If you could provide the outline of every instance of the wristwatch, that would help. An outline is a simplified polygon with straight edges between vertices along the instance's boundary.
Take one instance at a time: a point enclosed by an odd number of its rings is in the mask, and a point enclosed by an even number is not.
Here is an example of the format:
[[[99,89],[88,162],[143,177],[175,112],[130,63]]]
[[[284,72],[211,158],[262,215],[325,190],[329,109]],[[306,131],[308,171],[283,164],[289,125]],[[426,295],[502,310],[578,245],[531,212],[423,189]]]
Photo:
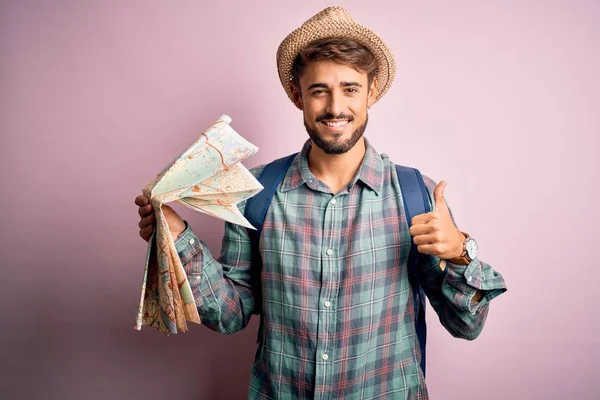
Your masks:
[[[478,249],[478,245],[475,239],[472,238],[468,233],[462,232],[466,238],[463,244],[463,252],[460,257],[454,258],[447,261],[456,264],[463,265],[467,265],[473,260],[477,258]]]

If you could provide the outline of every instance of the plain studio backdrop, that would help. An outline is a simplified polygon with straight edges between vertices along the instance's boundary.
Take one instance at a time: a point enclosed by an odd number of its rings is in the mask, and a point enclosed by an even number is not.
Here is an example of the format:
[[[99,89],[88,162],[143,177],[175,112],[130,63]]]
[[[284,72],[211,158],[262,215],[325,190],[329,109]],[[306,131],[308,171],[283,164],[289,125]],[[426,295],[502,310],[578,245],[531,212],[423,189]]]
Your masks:
[[[0,392],[3,399],[245,399],[255,350],[256,317],[245,331],[226,337],[194,324],[188,332],[167,337],[152,329],[132,330],[139,297],[147,243],[138,237],[136,195],[159,171],[223,113],[230,115],[235,129],[261,150],[244,164],[249,168],[299,150],[307,137],[300,112],[288,101],[276,75],[275,52],[283,37],[330,3],[318,1],[11,1],[0,1],[0,66],[1,288]],[[366,135],[379,152],[388,154],[396,163],[414,166],[437,181],[448,180],[446,196],[461,229],[479,239],[480,257],[504,275],[510,290],[492,302],[486,328],[474,342],[451,338],[429,307],[428,382],[432,399],[595,399],[599,397],[598,227],[599,223],[598,156],[600,121],[600,4],[595,1],[512,1],[340,1],[359,22],[378,32],[396,54],[398,76],[388,94],[372,108]],[[219,220],[177,207],[216,256],[219,252],[223,225]]]

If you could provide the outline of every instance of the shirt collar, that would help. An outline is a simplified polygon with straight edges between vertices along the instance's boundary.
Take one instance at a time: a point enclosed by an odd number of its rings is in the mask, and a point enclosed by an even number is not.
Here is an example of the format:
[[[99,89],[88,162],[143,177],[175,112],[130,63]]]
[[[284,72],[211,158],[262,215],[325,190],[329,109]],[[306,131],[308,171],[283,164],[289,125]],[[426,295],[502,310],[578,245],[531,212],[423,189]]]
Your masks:
[[[305,143],[301,151],[295,158],[287,172],[280,190],[284,192],[290,191],[298,188],[303,184],[314,190],[323,190],[323,185],[310,171],[308,167],[308,154],[312,145],[310,138]],[[365,137],[366,152],[356,175],[347,188],[351,189],[356,182],[360,181],[379,195],[383,185],[383,162],[381,157]]]

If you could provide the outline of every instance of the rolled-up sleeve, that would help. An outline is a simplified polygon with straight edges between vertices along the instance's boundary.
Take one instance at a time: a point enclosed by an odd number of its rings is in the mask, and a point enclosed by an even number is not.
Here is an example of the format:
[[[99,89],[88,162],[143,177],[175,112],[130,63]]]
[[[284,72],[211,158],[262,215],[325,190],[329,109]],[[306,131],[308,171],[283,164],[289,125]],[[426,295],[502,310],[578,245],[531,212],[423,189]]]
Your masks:
[[[480,308],[487,306],[491,300],[498,296],[506,291],[506,286],[502,275],[492,269],[491,265],[477,259],[472,261],[467,265],[460,265],[448,262],[446,266],[447,272],[441,289],[444,296],[458,308],[472,314],[476,314]],[[480,301],[474,303],[473,298],[478,290],[483,292],[483,296]]]
[[[185,223],[186,227],[185,229],[179,236],[175,242],[175,247],[182,264],[187,264],[196,256],[202,251],[202,244],[200,240],[196,237],[191,228],[186,221]]]
[[[252,285],[255,280],[252,275],[260,270],[253,270],[251,263],[251,254],[250,241],[246,232],[246,228],[230,223],[225,223],[225,233],[223,239],[221,255],[218,260],[213,257],[206,244],[197,238],[192,229],[186,221],[186,228],[179,236],[175,242],[175,247],[187,275],[202,324],[215,331],[223,333],[235,333],[246,327],[255,307],[255,293],[257,288]]]

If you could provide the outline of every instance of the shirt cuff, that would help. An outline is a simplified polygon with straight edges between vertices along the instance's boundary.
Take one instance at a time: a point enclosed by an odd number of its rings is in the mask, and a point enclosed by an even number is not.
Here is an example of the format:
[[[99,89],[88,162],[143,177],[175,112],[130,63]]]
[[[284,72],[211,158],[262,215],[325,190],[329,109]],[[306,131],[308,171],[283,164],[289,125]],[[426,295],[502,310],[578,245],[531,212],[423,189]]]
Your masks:
[[[176,250],[180,259],[182,264],[185,265],[200,252],[202,251],[202,244],[198,238],[195,235],[188,223],[184,221],[185,225],[185,229],[178,237],[174,242]]]
[[[494,298],[506,291],[506,287],[503,278],[488,265],[476,259],[471,261],[468,265],[461,265],[447,262],[446,269],[447,273],[442,288],[442,292],[447,298],[451,299],[454,304],[460,308],[474,314],[487,305]],[[478,291],[483,291],[483,296],[479,302],[474,302],[473,298]]]

